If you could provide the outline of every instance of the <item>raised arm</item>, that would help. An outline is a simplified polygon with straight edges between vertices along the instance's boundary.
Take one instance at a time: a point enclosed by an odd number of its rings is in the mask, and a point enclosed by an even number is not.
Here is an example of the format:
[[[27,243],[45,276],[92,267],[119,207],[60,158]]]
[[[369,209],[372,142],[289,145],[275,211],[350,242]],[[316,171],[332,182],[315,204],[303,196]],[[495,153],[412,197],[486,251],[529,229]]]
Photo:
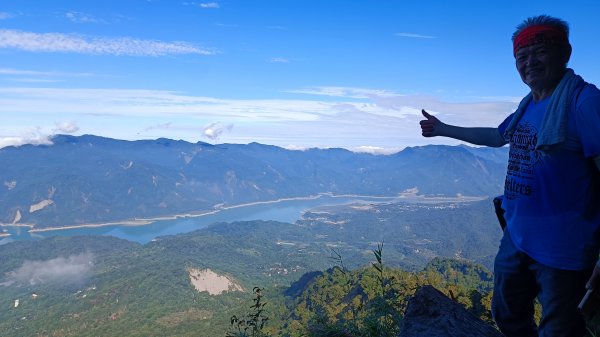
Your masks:
[[[462,127],[446,124],[442,122],[437,118],[422,110],[422,114],[426,119],[420,121],[423,136],[426,137],[442,136],[461,140],[473,144],[494,147],[500,147],[506,144],[506,142],[500,133],[497,128],[487,127]]]

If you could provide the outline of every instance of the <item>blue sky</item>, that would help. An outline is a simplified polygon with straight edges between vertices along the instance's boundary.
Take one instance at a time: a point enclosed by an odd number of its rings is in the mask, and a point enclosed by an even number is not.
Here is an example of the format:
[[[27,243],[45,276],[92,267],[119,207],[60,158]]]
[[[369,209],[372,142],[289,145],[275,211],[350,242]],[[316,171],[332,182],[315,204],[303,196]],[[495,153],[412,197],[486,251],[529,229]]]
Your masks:
[[[90,134],[127,140],[165,138],[214,143],[262,143],[297,149],[312,147],[341,147],[359,151],[390,153],[412,145],[459,143],[444,138],[421,138],[418,123],[423,107],[447,122],[468,126],[495,126],[511,113],[527,90],[515,70],[510,38],[516,25],[530,15],[551,14],[570,22],[573,51],[570,66],[588,81],[600,85],[600,46],[598,42],[600,1],[467,1],[251,0],[193,1],[165,0],[9,1],[0,2],[0,146],[47,143],[53,133]]]

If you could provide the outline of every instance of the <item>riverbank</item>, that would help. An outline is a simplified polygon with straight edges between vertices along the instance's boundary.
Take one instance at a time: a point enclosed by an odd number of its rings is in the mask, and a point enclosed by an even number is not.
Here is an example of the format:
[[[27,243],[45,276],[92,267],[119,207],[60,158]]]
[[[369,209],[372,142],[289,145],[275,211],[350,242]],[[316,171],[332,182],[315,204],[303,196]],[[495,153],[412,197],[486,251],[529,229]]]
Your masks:
[[[193,218],[216,214],[222,211],[231,209],[240,208],[265,204],[271,204],[288,201],[305,200],[312,200],[320,198],[323,194],[318,195],[302,197],[284,198],[267,201],[262,201],[226,206],[219,204],[213,206],[214,209],[209,211],[203,211],[148,218],[137,218],[129,220],[90,224],[91,223],[56,227],[34,228],[29,230],[30,233],[35,233],[62,230],[66,230],[82,228],[94,228],[119,225],[120,226],[142,226],[151,224],[158,221],[174,220],[188,218]]]
[[[37,228],[32,224],[0,224],[0,227],[9,227],[13,228],[18,227],[28,228],[28,233],[36,233],[87,228],[96,228],[112,226],[143,226],[152,224],[158,221],[164,221],[207,216],[216,214],[223,211],[234,209],[261,205],[274,204],[289,201],[316,200],[323,197],[338,198],[354,198],[358,199],[362,198],[374,200],[390,200],[407,201],[419,203],[460,202],[469,202],[482,200],[488,197],[472,197],[468,196],[448,197],[430,197],[419,195],[413,192],[403,193],[396,196],[380,196],[358,195],[347,194],[341,195],[337,195],[327,192],[314,195],[298,197],[282,198],[273,200],[253,202],[227,206],[223,204],[214,205],[212,210],[205,210],[194,212],[179,214],[147,218],[138,218],[119,221],[114,221],[99,223],[89,223],[74,225],[60,226]]]

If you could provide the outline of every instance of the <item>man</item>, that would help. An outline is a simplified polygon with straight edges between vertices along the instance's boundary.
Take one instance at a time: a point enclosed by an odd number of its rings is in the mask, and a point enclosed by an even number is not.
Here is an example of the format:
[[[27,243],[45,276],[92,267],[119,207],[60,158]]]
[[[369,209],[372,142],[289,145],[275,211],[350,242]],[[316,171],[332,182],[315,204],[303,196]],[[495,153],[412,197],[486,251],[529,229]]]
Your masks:
[[[531,91],[522,101],[517,110],[496,128],[466,128],[445,124],[423,110],[424,120],[420,121],[423,137],[446,136],[478,145],[497,147],[510,144],[509,158],[502,205],[507,224],[494,265],[494,294],[492,302],[492,313],[501,331],[507,336],[584,336],[586,323],[576,307],[588,288],[600,287],[600,265],[596,266],[600,240],[600,91],[593,85],[585,82],[567,66],[572,50],[568,38],[569,30],[567,22],[556,18],[543,15],[527,19],[518,26],[512,38],[517,71]],[[534,301],[537,296],[542,306],[542,317],[538,328],[534,321]]]

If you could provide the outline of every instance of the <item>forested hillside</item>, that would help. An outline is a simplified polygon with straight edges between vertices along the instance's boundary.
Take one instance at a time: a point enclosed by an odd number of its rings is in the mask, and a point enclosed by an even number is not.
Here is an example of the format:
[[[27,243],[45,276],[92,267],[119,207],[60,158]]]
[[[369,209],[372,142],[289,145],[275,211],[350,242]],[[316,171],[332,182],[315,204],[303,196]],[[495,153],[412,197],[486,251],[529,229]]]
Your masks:
[[[370,263],[375,260],[373,253],[383,237],[385,273],[398,278],[398,303],[402,303],[418,284],[462,284],[481,293],[483,298],[489,289],[487,272],[473,273],[469,267],[448,266],[439,260],[430,263],[430,258],[457,255],[456,247],[487,233],[493,238],[499,231],[492,216],[488,199],[481,202],[458,204],[453,203],[425,205],[405,203],[373,205],[362,204],[342,206],[335,212],[330,208],[313,210],[295,224],[259,221],[217,224],[195,232],[164,237],[143,245],[109,237],[55,237],[38,241],[16,242],[0,246],[0,302],[5,309],[0,311],[0,334],[12,336],[30,336],[38,334],[76,336],[223,336],[230,324],[229,317],[247,312],[253,296],[252,287],[261,287],[269,310],[269,331],[292,331],[297,324],[303,325],[315,314],[316,306],[305,306],[339,286],[341,276],[358,280],[352,287],[365,293],[361,300],[368,302],[375,291]],[[194,271],[209,270],[240,285],[243,291],[228,291],[217,294],[197,290],[194,286],[199,274]],[[339,316],[340,307],[326,309],[331,320]],[[440,227],[429,236],[424,234],[428,227]],[[460,264],[472,265],[465,260],[455,260]],[[467,290],[455,290],[456,294],[467,294]],[[476,253],[461,251],[462,256]],[[467,225],[457,219],[468,219]],[[368,283],[356,288],[363,281]]]
[[[3,281],[1,285],[0,300],[4,309],[0,313],[0,332],[4,336],[60,335],[65,336],[224,336],[227,331],[235,331],[235,325],[230,327],[230,316],[242,317],[251,311],[253,285],[263,287],[262,297],[266,302],[264,315],[270,318],[263,332],[275,335],[299,336],[305,333],[317,333],[326,329],[363,329],[362,320],[381,315],[374,301],[383,289],[396,316],[401,314],[407,299],[420,284],[432,284],[452,295],[482,317],[487,317],[486,305],[488,298],[490,274],[482,268],[464,261],[436,259],[420,272],[411,272],[383,267],[384,289],[375,268],[365,267],[350,271],[338,260],[333,267],[320,272],[308,273],[293,282],[296,277],[279,270],[279,278],[267,277],[258,266],[239,260],[239,254],[233,254],[233,259],[223,255],[221,262],[209,261],[201,251],[190,251],[185,242],[216,239],[197,234],[182,239],[177,251],[172,246],[154,245],[142,246],[106,237],[54,238],[37,242],[36,253],[31,253],[31,246],[23,243],[6,245],[0,248],[0,256],[9,263],[2,266]],[[216,295],[194,290],[186,270],[192,266],[201,268],[207,266],[239,280],[245,291],[234,291]],[[38,273],[27,269],[33,260],[38,261]],[[252,244],[237,246],[241,249],[252,251]],[[331,260],[321,256],[321,265],[331,264]],[[213,249],[223,242],[217,241],[206,249]],[[268,261],[262,250],[254,253]],[[195,256],[182,256],[176,252],[184,251]],[[211,267],[225,263],[223,270]],[[69,274],[68,269],[77,269],[77,273]],[[353,309],[356,315],[346,319]],[[174,237],[171,244],[179,241]]]

